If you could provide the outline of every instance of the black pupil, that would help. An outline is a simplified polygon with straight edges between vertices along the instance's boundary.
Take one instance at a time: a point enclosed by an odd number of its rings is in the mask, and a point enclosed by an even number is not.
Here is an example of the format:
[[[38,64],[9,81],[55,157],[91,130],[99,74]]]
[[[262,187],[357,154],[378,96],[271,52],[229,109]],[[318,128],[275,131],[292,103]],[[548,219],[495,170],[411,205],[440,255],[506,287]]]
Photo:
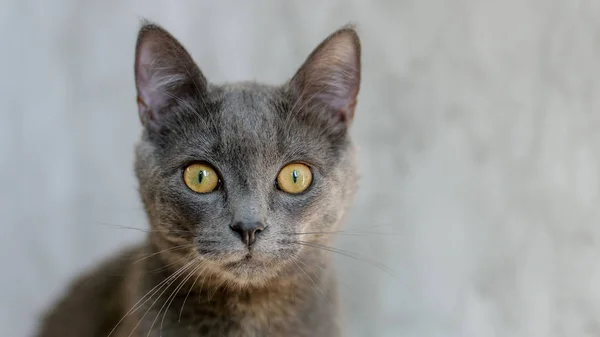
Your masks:
[[[297,171],[295,170],[293,170],[292,174],[293,182],[296,183],[297,183],[298,177],[299,176]]]
[[[201,170],[198,175],[198,183],[202,183],[203,179],[205,175],[205,174],[204,170]]]

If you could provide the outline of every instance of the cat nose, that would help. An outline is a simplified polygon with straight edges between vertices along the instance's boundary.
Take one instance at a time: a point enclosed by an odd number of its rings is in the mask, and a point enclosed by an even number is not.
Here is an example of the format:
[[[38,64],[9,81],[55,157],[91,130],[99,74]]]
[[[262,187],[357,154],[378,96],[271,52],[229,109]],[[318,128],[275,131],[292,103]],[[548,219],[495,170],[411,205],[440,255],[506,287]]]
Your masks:
[[[266,227],[260,222],[236,222],[230,226],[233,231],[237,232],[244,243],[248,246],[253,245],[256,240],[256,235],[262,231]]]

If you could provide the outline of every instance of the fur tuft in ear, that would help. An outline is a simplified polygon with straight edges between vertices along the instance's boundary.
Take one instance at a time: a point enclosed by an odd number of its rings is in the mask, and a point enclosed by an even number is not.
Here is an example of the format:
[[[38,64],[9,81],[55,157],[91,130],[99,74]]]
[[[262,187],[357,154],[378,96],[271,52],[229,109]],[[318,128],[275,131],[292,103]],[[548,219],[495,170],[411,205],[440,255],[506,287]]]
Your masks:
[[[185,99],[202,95],[206,87],[206,81],[200,70],[184,47],[172,36],[168,32],[157,25],[144,21],[138,35],[135,54],[135,76],[137,95],[138,110],[141,122],[145,127],[153,129],[160,125],[168,107],[174,104],[181,104]]]
[[[345,26],[332,34],[321,43],[310,55],[291,80],[291,86],[300,99],[310,104],[319,103],[328,108],[347,125],[353,118],[360,86],[361,70],[361,48],[359,38],[353,26]]]

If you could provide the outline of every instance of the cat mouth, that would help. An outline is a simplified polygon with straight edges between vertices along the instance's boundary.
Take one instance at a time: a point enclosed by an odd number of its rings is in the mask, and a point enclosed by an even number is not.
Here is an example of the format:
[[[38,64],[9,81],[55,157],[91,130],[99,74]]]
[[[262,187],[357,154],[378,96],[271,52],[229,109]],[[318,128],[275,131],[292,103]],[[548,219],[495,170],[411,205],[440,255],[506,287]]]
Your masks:
[[[255,255],[251,253],[253,252],[249,252],[241,257],[231,261],[231,260],[223,264],[223,267],[230,269],[235,269],[247,267],[258,268],[267,265],[266,261],[260,259]]]
[[[223,265],[228,266],[238,266],[244,264],[253,263],[257,263],[257,258],[253,257],[251,253],[246,254],[240,258],[230,261],[227,262]]]

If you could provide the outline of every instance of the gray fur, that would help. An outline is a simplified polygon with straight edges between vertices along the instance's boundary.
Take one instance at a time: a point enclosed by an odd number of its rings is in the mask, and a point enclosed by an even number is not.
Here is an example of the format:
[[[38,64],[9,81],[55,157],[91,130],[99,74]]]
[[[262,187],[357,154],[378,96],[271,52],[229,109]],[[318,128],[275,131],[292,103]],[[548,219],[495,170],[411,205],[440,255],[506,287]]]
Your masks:
[[[222,85],[210,84],[185,50],[173,37],[156,25],[146,24],[140,31],[137,48],[136,73],[140,119],[145,127],[136,149],[135,171],[139,182],[140,193],[152,229],[145,244],[137,248],[133,254],[116,258],[113,264],[124,264],[133,256],[155,255],[127,271],[125,277],[119,277],[112,286],[126,294],[117,316],[121,316],[150,289],[189,263],[196,263],[199,268],[187,270],[187,280],[182,277],[169,286],[167,294],[174,294],[173,303],[163,313],[166,320],[160,328],[150,323],[160,314],[159,305],[168,304],[163,297],[155,306],[151,301],[121,322],[114,322],[114,336],[127,336],[140,321],[135,333],[145,337],[151,329],[153,334],[165,336],[334,336],[338,334],[335,284],[327,252],[314,245],[330,245],[333,231],[337,230],[353,197],[357,178],[354,149],[348,131],[352,118],[360,81],[360,45],[354,31],[348,27],[341,29],[322,43],[289,82],[279,86],[245,83]],[[188,189],[182,178],[184,168],[192,162],[207,162],[219,172],[221,186],[212,193],[198,194]],[[305,192],[294,195],[284,193],[274,184],[278,173],[286,164],[302,161],[311,167],[314,181]],[[251,247],[246,246],[229,226],[237,221],[263,223],[265,227]],[[53,327],[62,318],[60,304],[48,318],[40,336],[80,336],[78,331]],[[105,336],[107,332],[104,324],[94,336]],[[183,305],[183,299],[187,293],[198,293]],[[94,279],[103,269],[99,269],[85,277]],[[66,298],[75,297],[84,295],[71,292]],[[182,306],[183,319],[177,317]],[[185,244],[186,249],[172,249]],[[144,308],[151,314],[143,317]],[[212,294],[210,300],[201,296]]]

